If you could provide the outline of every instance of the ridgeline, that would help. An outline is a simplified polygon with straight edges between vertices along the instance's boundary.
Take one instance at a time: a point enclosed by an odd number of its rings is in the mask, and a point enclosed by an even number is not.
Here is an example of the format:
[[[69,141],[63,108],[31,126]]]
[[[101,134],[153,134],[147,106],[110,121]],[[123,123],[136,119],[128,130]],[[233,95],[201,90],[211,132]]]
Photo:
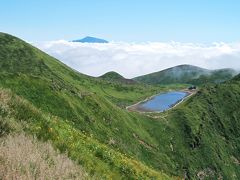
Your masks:
[[[59,61],[21,40],[8,34],[0,33],[0,119],[1,139],[12,134],[24,133],[28,136],[36,136],[39,141],[49,141],[53,147],[62,153],[66,153],[70,159],[80,165],[90,178],[121,179],[177,179],[182,178],[195,179],[204,177],[211,179],[219,178],[228,179],[237,179],[240,175],[239,161],[240,157],[239,149],[240,117],[239,107],[240,103],[240,80],[239,76],[221,83],[202,86],[196,94],[177,107],[165,113],[159,114],[157,119],[134,112],[128,112],[124,107],[154,94],[172,89],[179,89],[187,86],[174,84],[161,86],[153,86],[140,83],[129,84],[120,82],[110,81],[103,78],[95,78],[76,72]]]

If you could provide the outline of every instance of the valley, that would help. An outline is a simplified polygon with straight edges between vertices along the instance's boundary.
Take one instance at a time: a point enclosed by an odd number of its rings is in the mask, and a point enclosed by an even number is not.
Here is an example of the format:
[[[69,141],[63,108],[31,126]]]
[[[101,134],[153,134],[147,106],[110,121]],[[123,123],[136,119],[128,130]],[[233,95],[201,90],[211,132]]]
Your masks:
[[[240,113],[239,109],[240,99],[240,75],[232,74],[232,70],[224,70],[211,72],[211,76],[204,74],[199,74],[199,68],[184,65],[182,69],[191,69],[191,73],[187,77],[183,75],[181,80],[171,76],[172,69],[167,75],[160,78],[156,74],[152,77],[128,79],[112,71],[100,77],[93,77],[77,72],[56,59],[18,38],[4,33],[0,33],[0,139],[5,142],[8,136],[19,134],[29,137],[36,137],[40,143],[48,142],[59,154],[66,154],[70,161],[80,166],[85,178],[98,179],[198,179],[202,177],[212,179],[237,179],[240,175],[239,161]],[[151,117],[146,114],[127,110],[126,107],[136,103],[154,95],[170,91],[177,92],[192,85],[198,85],[198,90],[175,107],[169,110],[159,113],[152,113]],[[186,95],[184,95],[167,104],[171,106]],[[194,74],[198,74],[198,78],[189,78]]]

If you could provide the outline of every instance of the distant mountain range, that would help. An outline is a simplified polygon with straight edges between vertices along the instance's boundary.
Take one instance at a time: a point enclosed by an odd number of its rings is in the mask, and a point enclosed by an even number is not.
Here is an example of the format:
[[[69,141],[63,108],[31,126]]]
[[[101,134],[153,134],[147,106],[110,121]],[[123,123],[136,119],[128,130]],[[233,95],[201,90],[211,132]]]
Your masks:
[[[207,83],[217,83],[225,81],[230,79],[235,75],[238,73],[235,70],[227,68],[223,69],[212,70],[201,68],[196,66],[188,65],[181,65],[173,67],[161,71],[152,73],[134,78],[132,79],[134,80],[142,83],[151,84],[167,84],[182,83],[193,84],[197,85]]]
[[[72,42],[76,42],[87,43],[110,43],[106,40],[94,37],[86,36],[88,37],[86,37],[82,39],[77,40],[73,40]]]

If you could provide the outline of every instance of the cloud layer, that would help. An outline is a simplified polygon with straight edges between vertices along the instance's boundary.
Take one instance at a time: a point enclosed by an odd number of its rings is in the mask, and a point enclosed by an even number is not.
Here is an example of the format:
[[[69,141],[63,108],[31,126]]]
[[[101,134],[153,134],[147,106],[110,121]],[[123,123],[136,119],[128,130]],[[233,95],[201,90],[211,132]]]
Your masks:
[[[183,43],[175,42],[161,43],[163,42],[135,43],[112,42],[107,44],[100,44],[82,43],[70,42],[63,40],[56,41],[35,43],[32,44],[60,60],[64,63],[77,70],[82,73],[94,76],[98,76],[110,71],[114,71],[118,72],[124,76],[130,78],[141,75],[161,70],[170,67],[182,64],[189,64],[211,69],[224,68],[231,68],[240,69],[240,43],[213,43],[208,45],[204,44]]]

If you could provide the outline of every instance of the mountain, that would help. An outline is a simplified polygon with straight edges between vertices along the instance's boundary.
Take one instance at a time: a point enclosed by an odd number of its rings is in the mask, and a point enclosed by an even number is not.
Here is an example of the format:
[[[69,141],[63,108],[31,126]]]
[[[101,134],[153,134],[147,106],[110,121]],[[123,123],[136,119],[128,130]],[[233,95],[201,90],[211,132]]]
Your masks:
[[[73,40],[72,42],[76,42],[87,43],[107,43],[109,42],[103,39],[92,37],[88,36],[82,39],[77,40]]]
[[[108,72],[100,76],[100,78],[102,78],[108,80],[118,80],[125,79],[123,76],[116,72],[112,71],[110,72]]]
[[[101,80],[78,73],[54,58],[21,40],[8,34],[0,33],[0,128],[0,133],[1,137],[19,133],[38,137],[39,140],[51,142],[52,146],[62,153],[67,152],[68,156],[77,163],[82,166],[83,171],[96,178],[112,179],[129,178],[163,178],[169,179],[170,177],[158,170],[150,166],[143,154],[153,154],[147,151],[146,147],[133,137],[134,133],[141,139],[151,139],[147,133],[143,128],[142,122],[135,122],[145,118],[138,115],[131,115],[124,109],[118,107],[116,102],[123,102],[132,103],[152,94],[156,92],[159,88],[149,87],[144,87],[133,85],[122,85]],[[147,124],[151,123],[146,120],[142,120]],[[136,154],[133,152],[140,152]]]
[[[28,142],[35,136],[35,144],[47,143],[52,146],[56,154],[48,154],[40,159],[49,166],[44,166],[48,170],[56,160],[57,153],[68,156],[64,159],[74,168],[77,163],[81,172],[88,174],[87,179],[204,179],[238,179],[240,175],[240,150],[240,113],[239,109],[240,101],[240,75],[223,83],[203,85],[197,92],[175,108],[163,113],[143,114],[128,111],[119,104],[127,105],[132,104],[158,93],[167,91],[174,88],[185,87],[172,85],[160,86],[152,86],[139,83],[131,84],[116,83],[111,81],[92,77],[76,72],[59,61],[21,40],[8,34],[0,33],[0,141],[6,142],[0,144],[0,152],[15,152],[20,140],[26,142],[32,154],[45,154],[37,148],[33,148]],[[17,164],[19,174],[25,172],[38,173],[38,161],[33,161],[29,167],[30,171],[25,171],[25,161],[18,163],[19,158],[16,153],[9,153],[12,157],[10,163]],[[0,164],[6,170],[8,160]],[[1,160],[6,160],[5,154],[0,153]],[[8,149],[4,151],[2,147],[5,143]],[[32,174],[32,178],[37,178],[39,174]],[[15,142],[15,146],[9,146],[10,142]],[[75,179],[74,175],[64,178]],[[66,161],[60,160],[60,164]]]
[[[223,83],[212,85],[204,86],[195,96],[191,98],[170,114],[168,117],[169,123],[170,121],[169,127],[176,127],[174,133],[168,133],[173,135],[172,142],[176,160],[174,161],[184,162],[186,169],[186,176],[193,177],[194,169],[198,169],[197,173],[195,172],[195,178],[202,179],[208,178],[213,179],[217,177],[225,179],[237,179],[240,174],[239,162],[240,158],[239,150],[240,148],[239,144],[240,116],[239,108],[240,102],[240,74],[232,80]],[[185,149],[184,151],[180,152],[176,148]],[[191,167],[187,167],[189,163],[193,165]],[[201,156],[198,162],[194,161]],[[193,160],[195,163],[192,164]]]
[[[208,83],[217,83],[225,81],[231,79],[234,75],[238,74],[232,69],[228,69],[210,70],[190,65],[181,65],[170,68],[157,72],[141,76],[134,78],[136,81],[149,84],[165,84],[184,83],[198,85]]]
[[[123,76],[116,72],[112,71],[110,72],[108,72],[99,77],[99,78],[109,81],[122,83],[131,84],[133,84],[137,82],[131,79],[127,79],[123,77]]]

